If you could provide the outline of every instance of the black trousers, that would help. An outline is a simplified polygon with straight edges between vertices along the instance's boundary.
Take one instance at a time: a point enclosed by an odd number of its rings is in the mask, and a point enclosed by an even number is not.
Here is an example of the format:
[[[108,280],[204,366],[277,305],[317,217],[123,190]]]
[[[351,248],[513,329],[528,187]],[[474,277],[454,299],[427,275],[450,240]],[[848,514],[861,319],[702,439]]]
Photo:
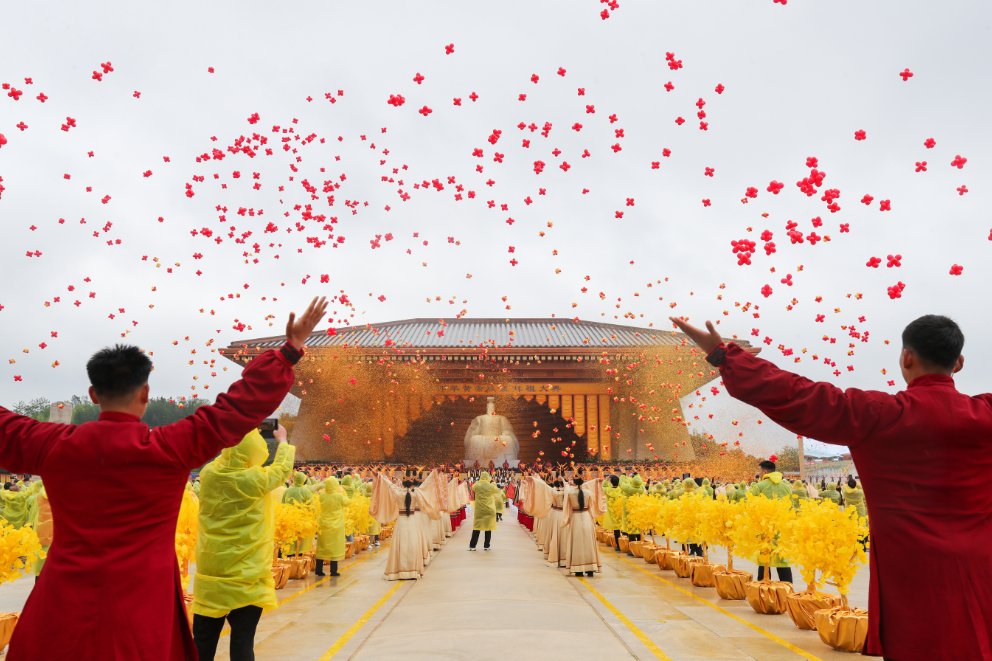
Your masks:
[[[194,613],[193,624],[193,636],[201,661],[212,661],[215,657],[218,641],[226,619],[231,624],[230,661],[254,661],[255,657],[253,647],[256,628],[262,613],[262,608],[255,606],[246,606],[231,611],[226,617],[214,618]]]
[[[481,531],[477,530],[473,530],[470,542],[470,548],[476,548],[479,538],[479,534]],[[485,531],[484,544],[484,548],[489,548],[491,543],[491,539],[492,531]]]
[[[791,583],[793,582],[792,567],[786,567],[784,568],[775,568],[778,576],[778,580]],[[764,579],[764,566],[758,566],[758,575],[757,580],[760,581]]]
[[[331,576],[338,576],[338,561],[330,561],[330,568]],[[324,560],[320,559],[316,559],[316,572],[318,575],[323,574]]]
[[[621,531],[619,530],[614,530],[614,536],[616,543],[616,550],[618,551],[620,550],[620,546],[619,541],[621,535]]]

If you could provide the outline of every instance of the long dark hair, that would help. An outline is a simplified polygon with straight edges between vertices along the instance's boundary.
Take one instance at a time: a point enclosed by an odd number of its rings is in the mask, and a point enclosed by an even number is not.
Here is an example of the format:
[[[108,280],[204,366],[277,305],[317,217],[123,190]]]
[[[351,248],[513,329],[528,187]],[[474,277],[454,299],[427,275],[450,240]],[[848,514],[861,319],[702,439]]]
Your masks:
[[[412,494],[409,490],[413,485],[413,482],[410,480],[403,480],[402,485],[408,490],[405,497],[405,508],[406,516],[410,516],[411,512],[412,500]]]
[[[584,494],[581,488],[583,481],[581,478],[576,477],[574,480],[575,485],[578,489],[578,500],[579,510],[585,509],[584,498]]]
[[[848,478],[847,483],[849,488],[854,489],[858,486],[855,480],[852,476],[848,476]]]

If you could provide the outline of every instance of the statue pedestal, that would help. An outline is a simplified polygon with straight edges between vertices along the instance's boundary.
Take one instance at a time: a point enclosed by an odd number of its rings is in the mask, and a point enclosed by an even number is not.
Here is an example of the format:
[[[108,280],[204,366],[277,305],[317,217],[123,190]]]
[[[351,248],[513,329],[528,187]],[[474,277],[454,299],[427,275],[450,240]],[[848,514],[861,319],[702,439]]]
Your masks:
[[[466,470],[474,470],[472,467],[476,460],[474,459],[463,459],[463,465],[466,466]],[[519,459],[505,459],[511,469],[516,468],[519,464]],[[485,462],[479,461],[480,466],[480,470],[488,470],[488,461]],[[503,464],[502,459],[498,462],[494,461],[496,468],[502,468]]]

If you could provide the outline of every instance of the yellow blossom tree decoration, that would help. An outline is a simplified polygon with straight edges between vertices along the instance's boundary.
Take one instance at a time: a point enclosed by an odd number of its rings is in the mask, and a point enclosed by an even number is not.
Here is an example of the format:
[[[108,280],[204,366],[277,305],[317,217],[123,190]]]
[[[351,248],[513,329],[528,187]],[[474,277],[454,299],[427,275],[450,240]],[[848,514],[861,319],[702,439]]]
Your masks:
[[[857,512],[854,508],[841,510],[834,505],[837,514],[831,523],[830,533],[826,541],[830,554],[824,557],[822,569],[825,578],[834,579],[827,584],[835,586],[842,598],[844,609],[850,608],[847,597],[850,591],[850,585],[860,567],[868,562],[867,554],[859,541],[868,535],[868,520],[858,517]]]
[[[674,518],[674,534],[683,544],[698,543],[703,544],[704,562],[708,563],[708,553],[706,545],[706,540],[701,537],[700,532],[701,515],[704,509],[707,498],[706,493],[701,492],[688,493],[681,497],[676,503],[677,512]]]
[[[698,515],[699,520],[698,529],[700,536],[710,545],[723,547],[727,551],[728,557],[727,570],[733,572],[733,556],[735,545],[732,532],[743,508],[740,503],[732,503],[725,499],[706,499]]]
[[[679,508],[678,501],[667,499],[659,499],[657,508],[655,512],[653,524],[654,529],[666,536],[666,549],[671,549],[670,542],[674,533]]]
[[[653,540],[654,524],[657,512],[660,506],[660,500],[649,494],[640,494],[627,498],[627,513],[628,527],[636,528],[642,531],[651,531]]]
[[[319,499],[313,498],[309,502],[283,503],[276,504],[275,543],[282,551],[284,555],[296,555],[303,540],[314,537],[317,533],[320,508]]]
[[[861,652],[866,640],[868,625],[868,612],[850,606],[848,599],[850,586],[859,567],[867,563],[867,555],[860,542],[869,532],[866,520],[860,519],[854,507],[842,511],[837,509],[828,534],[824,542],[829,550],[822,558],[824,565],[820,568],[828,584],[836,587],[841,597],[842,606],[814,611],[815,626],[823,642],[839,650],[851,652]]]
[[[176,553],[180,569],[182,586],[184,591],[188,589],[189,581],[189,571],[190,563],[195,559],[198,531],[198,500],[196,494],[189,487],[184,493],[177,523],[175,543]]]
[[[745,583],[745,595],[750,605],[756,612],[764,614],[779,614],[788,611],[788,597],[792,592],[792,584],[785,582],[772,582],[770,576],[770,565],[777,554],[782,535],[787,534],[788,525],[795,516],[790,499],[770,499],[762,494],[748,496],[742,512],[736,519],[730,536],[741,554],[764,566],[764,576],[762,581]]]
[[[770,499],[763,494],[756,496],[748,496],[741,513],[736,519],[730,535],[735,546],[741,555],[749,558],[758,564],[765,566],[765,581],[769,580],[769,566],[778,549],[781,532],[785,530],[795,515],[790,499]]]
[[[0,583],[13,582],[24,574],[27,564],[36,560],[44,559],[46,555],[35,532],[30,525],[16,529],[4,519],[0,519]]]

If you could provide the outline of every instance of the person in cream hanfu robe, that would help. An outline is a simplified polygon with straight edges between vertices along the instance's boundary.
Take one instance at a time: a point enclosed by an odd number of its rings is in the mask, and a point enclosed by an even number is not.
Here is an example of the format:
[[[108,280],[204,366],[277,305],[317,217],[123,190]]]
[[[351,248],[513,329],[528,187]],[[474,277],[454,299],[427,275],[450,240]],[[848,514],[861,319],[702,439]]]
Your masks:
[[[568,525],[570,529],[568,544],[564,557],[566,570],[580,577],[584,571],[588,577],[601,570],[598,547],[595,536],[595,520],[606,511],[606,498],[601,485],[601,478],[586,484],[580,477],[574,477],[574,487],[566,488],[564,495],[564,508],[562,516],[562,526]]]
[[[528,505],[532,510],[535,517],[542,521],[545,532],[545,540],[543,548],[544,557],[548,561],[549,566],[558,567],[563,557],[563,541],[567,539],[571,528],[561,526],[561,515],[563,510],[564,492],[561,488],[561,481],[556,481],[554,489],[537,476],[527,477],[529,500]]]
[[[389,549],[389,553],[384,574],[384,580],[418,579],[423,576],[425,567],[425,544],[423,536],[423,528],[415,517],[418,509],[433,518],[439,516],[436,507],[432,504],[432,500],[423,488],[415,488],[412,481],[406,480],[400,485],[393,484],[384,474],[378,472],[373,483],[372,496],[369,513],[383,525],[396,521]]]

